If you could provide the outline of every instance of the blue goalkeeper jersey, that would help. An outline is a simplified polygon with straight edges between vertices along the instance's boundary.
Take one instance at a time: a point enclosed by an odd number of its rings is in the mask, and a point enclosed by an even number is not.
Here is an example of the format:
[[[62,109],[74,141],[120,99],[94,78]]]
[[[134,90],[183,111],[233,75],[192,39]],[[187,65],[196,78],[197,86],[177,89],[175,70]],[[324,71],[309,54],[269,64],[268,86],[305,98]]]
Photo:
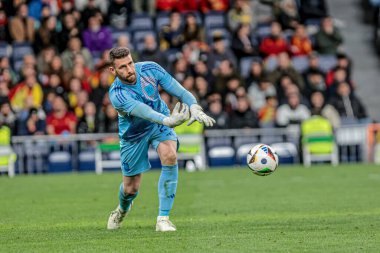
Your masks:
[[[162,124],[162,121],[165,117],[170,115],[170,111],[165,103],[160,96],[158,86],[161,86],[166,92],[182,101],[190,106],[197,102],[193,95],[182,87],[169,73],[156,63],[152,62],[141,62],[135,63],[136,75],[136,84],[127,84],[123,83],[116,77],[109,90],[109,94],[110,100],[114,108],[118,111],[119,131],[119,137],[121,141],[133,142],[138,141],[151,131],[156,124]]]

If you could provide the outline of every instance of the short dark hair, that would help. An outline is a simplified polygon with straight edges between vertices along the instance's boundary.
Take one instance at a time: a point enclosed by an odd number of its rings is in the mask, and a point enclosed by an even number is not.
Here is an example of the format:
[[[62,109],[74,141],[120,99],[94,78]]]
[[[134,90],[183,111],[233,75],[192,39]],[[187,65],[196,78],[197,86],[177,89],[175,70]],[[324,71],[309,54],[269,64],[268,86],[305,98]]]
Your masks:
[[[115,59],[121,59],[130,55],[130,50],[126,47],[114,47],[116,48],[112,48],[109,53],[109,63],[112,64],[113,64]]]

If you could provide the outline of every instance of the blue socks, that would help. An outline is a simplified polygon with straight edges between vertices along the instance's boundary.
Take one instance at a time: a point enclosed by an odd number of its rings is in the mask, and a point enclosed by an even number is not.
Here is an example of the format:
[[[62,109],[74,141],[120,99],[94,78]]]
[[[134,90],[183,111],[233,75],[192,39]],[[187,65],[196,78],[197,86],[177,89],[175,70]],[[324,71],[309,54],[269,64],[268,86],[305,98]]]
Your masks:
[[[162,169],[160,177],[158,184],[159,206],[159,216],[169,216],[170,211],[172,208],[176,192],[178,177],[178,164],[174,165],[162,165]]]
[[[138,194],[138,192],[132,195],[126,195],[124,194],[124,190],[123,183],[120,184],[119,193],[119,205],[120,209],[124,212],[128,211],[132,202],[136,197]]]

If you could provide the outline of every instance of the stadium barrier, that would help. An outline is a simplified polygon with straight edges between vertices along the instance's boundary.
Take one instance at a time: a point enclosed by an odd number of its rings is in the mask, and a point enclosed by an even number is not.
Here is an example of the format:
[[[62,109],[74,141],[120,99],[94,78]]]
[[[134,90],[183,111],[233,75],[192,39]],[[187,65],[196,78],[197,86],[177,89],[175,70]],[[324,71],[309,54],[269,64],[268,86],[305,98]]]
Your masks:
[[[74,171],[95,171],[100,174],[104,169],[109,168],[119,169],[119,152],[117,148],[118,139],[117,134],[73,134],[75,135],[39,136],[13,136],[12,141],[12,147],[17,156],[15,167],[16,173],[22,174]],[[300,163],[300,131],[298,127],[283,128],[240,129],[216,130],[206,130],[203,135],[193,135],[179,136],[180,142],[199,146],[198,152],[178,153],[179,160],[183,160],[182,167],[190,160],[190,165],[200,169],[208,167],[232,165],[245,165],[246,154],[252,145],[262,143],[274,146],[280,158],[280,163]],[[358,125],[342,126],[334,132],[339,151],[340,162],[380,162],[380,157],[375,153],[380,151],[380,124],[369,124],[365,125]],[[160,163],[156,153],[150,150],[149,155],[153,167],[160,168]],[[109,150],[104,147],[108,146],[115,146]]]

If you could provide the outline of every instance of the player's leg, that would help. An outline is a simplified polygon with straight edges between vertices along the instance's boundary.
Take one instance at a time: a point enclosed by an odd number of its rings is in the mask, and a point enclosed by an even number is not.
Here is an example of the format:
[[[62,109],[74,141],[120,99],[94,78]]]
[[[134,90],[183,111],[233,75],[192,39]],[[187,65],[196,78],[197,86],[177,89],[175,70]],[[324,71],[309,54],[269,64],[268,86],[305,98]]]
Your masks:
[[[177,148],[177,141],[169,140],[165,140],[167,141],[160,142],[157,148],[157,151],[161,161],[162,167],[160,178],[158,184],[159,206],[159,212],[157,220],[156,231],[175,231],[176,227],[170,222],[169,217],[170,212],[173,206],[174,201],[176,193],[178,177],[178,171],[177,156],[176,152]]]
[[[107,229],[119,229],[124,218],[129,212],[131,209],[133,201],[136,197],[141,183],[141,174],[133,176],[123,176],[123,181],[119,188],[119,205],[115,210],[111,212],[107,225]]]

